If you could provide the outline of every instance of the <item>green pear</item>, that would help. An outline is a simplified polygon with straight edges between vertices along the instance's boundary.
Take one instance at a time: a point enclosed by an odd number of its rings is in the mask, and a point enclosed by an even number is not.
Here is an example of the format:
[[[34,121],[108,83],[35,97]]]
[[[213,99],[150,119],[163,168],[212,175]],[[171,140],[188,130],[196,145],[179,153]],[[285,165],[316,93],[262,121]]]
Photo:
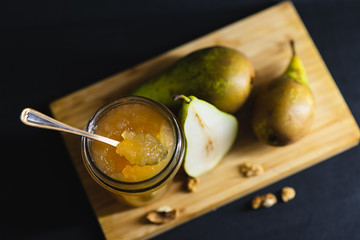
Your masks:
[[[213,169],[221,160],[230,149],[237,135],[238,123],[237,119],[232,115],[221,111],[211,104],[208,103],[193,96],[177,95],[174,100],[185,99],[179,113],[179,117],[182,123],[186,139],[186,152],[184,162],[184,168],[186,173],[190,176],[197,177]]]
[[[279,77],[272,81],[258,92],[254,101],[252,116],[252,126],[257,137],[264,142],[270,145],[279,146],[290,144],[299,140],[307,134],[313,121],[315,108],[314,98],[308,82],[308,78],[301,60],[295,53],[294,42],[291,40],[292,57],[288,66],[284,73]]]
[[[254,75],[254,70],[249,60],[245,55],[238,51],[230,48],[217,46],[201,49],[191,53],[181,59],[164,71],[150,78],[131,93],[133,95],[148,97],[162,103],[173,110],[178,108],[181,104],[173,101],[173,97],[180,93],[187,95],[194,95],[214,105],[221,110],[226,112],[233,113],[241,107],[248,97],[252,88],[252,82]]]

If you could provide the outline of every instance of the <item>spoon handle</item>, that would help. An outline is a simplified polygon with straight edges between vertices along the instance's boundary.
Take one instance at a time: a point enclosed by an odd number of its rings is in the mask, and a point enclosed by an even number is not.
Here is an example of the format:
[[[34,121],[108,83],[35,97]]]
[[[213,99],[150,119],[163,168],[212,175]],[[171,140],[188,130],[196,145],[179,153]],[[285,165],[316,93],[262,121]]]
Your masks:
[[[20,118],[23,123],[30,126],[48,129],[61,131],[78,135],[82,136],[96,140],[106,143],[115,147],[117,146],[119,142],[115,140],[88,132],[75,128],[63,123],[56,120],[35,110],[30,108],[27,108],[22,111]]]

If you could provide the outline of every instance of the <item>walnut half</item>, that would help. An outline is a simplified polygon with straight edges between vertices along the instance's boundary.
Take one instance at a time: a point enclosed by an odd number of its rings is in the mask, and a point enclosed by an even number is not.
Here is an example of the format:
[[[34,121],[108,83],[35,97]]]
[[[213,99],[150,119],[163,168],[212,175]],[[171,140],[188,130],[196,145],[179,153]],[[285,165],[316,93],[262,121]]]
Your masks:
[[[290,187],[284,187],[281,192],[281,197],[284,202],[287,202],[291,200],[295,197],[296,193],[294,188]]]
[[[174,220],[178,217],[179,213],[180,212],[176,209],[174,209],[169,206],[162,206],[156,210],[150,211],[147,215],[146,217],[149,222],[156,224],[164,224],[170,222]]]
[[[264,169],[261,164],[251,163],[246,162],[240,165],[240,171],[243,175],[244,177],[248,177],[257,176],[263,173],[264,173]]]
[[[271,193],[266,193],[268,194],[256,196],[251,202],[251,205],[253,209],[259,209],[260,207],[264,207],[268,208],[271,207],[277,203],[277,199],[275,195]]]
[[[196,178],[190,177],[189,176],[187,183],[187,187],[188,191],[192,192],[196,192],[200,183],[200,179],[195,177]]]

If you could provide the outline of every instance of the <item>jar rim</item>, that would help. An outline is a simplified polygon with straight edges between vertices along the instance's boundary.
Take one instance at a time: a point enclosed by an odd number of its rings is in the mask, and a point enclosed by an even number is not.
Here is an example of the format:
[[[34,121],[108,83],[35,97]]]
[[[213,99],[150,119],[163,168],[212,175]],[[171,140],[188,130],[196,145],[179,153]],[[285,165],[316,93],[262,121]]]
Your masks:
[[[107,104],[99,108],[92,116],[89,120],[85,128],[85,131],[93,132],[96,128],[96,124],[101,118],[104,115],[109,111],[121,105],[128,104],[135,104],[133,103],[142,104],[151,107],[168,119],[169,123],[172,127],[175,141],[173,154],[171,158],[164,168],[157,174],[147,179],[136,182],[128,182],[115,179],[107,175],[98,168],[92,156],[90,148],[92,140],[82,136],[81,143],[82,153],[85,166],[90,175],[102,186],[111,191],[116,191],[132,193],[142,192],[150,190],[160,185],[168,179],[172,174],[182,163],[185,152],[185,139],[183,131],[176,116],[165,106],[162,104],[149,98],[136,96],[130,96],[128,97],[124,97]]]

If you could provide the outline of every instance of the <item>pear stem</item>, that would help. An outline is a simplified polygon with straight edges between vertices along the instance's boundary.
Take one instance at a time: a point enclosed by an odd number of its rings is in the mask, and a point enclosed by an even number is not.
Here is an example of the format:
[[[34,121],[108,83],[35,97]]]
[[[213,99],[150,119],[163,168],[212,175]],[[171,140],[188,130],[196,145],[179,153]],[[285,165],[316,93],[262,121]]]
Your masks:
[[[290,44],[292,52],[292,55],[295,56],[296,54],[294,43],[294,41],[292,40],[290,40]]]
[[[180,99],[182,99],[186,101],[184,102],[190,103],[191,99],[188,97],[182,94],[177,94],[179,95],[174,96],[173,100],[176,101]]]

